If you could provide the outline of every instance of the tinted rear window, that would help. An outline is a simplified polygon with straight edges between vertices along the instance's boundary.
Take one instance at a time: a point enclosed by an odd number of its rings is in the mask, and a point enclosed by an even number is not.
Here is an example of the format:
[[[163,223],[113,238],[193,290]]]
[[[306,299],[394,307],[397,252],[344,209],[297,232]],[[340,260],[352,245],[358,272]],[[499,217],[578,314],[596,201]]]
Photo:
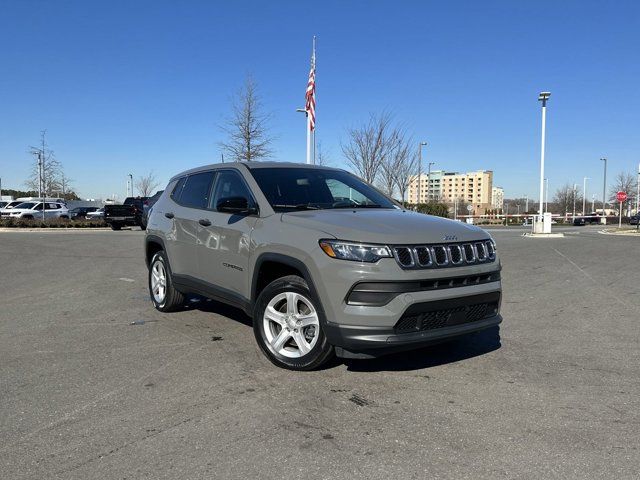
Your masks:
[[[194,174],[188,176],[181,193],[179,203],[187,207],[204,209],[208,207],[212,182],[214,177],[214,172],[211,171]]]

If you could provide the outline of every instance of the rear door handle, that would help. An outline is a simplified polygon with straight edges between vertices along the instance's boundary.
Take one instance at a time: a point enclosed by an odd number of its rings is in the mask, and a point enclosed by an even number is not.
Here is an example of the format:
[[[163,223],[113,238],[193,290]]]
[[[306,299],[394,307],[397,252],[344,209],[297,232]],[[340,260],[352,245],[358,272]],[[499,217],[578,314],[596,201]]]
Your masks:
[[[207,219],[200,219],[199,222],[200,225],[207,227],[211,225],[211,221]]]
[[[174,217],[174,213],[170,212],[168,212],[164,214],[166,218],[171,219],[175,218]]]

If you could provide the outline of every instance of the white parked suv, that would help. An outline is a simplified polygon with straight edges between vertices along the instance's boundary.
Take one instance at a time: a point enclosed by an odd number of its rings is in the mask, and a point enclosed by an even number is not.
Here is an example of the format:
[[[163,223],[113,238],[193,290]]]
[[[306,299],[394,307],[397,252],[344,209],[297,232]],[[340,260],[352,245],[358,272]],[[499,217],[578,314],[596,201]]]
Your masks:
[[[39,219],[43,217],[43,209],[44,211],[44,219],[57,218],[69,219],[69,212],[67,208],[64,204],[55,202],[24,202],[12,208],[9,212],[3,212],[1,216],[8,218]]]

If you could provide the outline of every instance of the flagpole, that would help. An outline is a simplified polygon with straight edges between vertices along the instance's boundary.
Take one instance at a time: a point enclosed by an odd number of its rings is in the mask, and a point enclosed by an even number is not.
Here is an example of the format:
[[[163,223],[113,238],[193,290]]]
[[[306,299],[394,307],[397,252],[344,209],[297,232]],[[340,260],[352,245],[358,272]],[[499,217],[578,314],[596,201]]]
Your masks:
[[[306,117],[307,143],[306,162],[307,164],[311,164],[311,124],[310,116],[308,112],[306,112]]]

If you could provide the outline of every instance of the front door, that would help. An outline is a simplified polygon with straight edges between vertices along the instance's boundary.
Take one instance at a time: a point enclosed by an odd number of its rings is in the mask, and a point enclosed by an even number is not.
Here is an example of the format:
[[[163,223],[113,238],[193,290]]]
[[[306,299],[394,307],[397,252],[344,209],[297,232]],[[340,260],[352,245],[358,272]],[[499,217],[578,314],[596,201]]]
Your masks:
[[[200,278],[218,290],[223,294],[249,299],[250,280],[248,270],[251,233],[258,219],[256,215],[231,214],[217,211],[215,207],[221,199],[231,197],[241,197],[248,198],[251,204],[256,205],[247,185],[239,172],[230,169],[218,171],[209,208],[204,214],[210,225],[201,227],[198,237],[198,264],[200,268]]]

